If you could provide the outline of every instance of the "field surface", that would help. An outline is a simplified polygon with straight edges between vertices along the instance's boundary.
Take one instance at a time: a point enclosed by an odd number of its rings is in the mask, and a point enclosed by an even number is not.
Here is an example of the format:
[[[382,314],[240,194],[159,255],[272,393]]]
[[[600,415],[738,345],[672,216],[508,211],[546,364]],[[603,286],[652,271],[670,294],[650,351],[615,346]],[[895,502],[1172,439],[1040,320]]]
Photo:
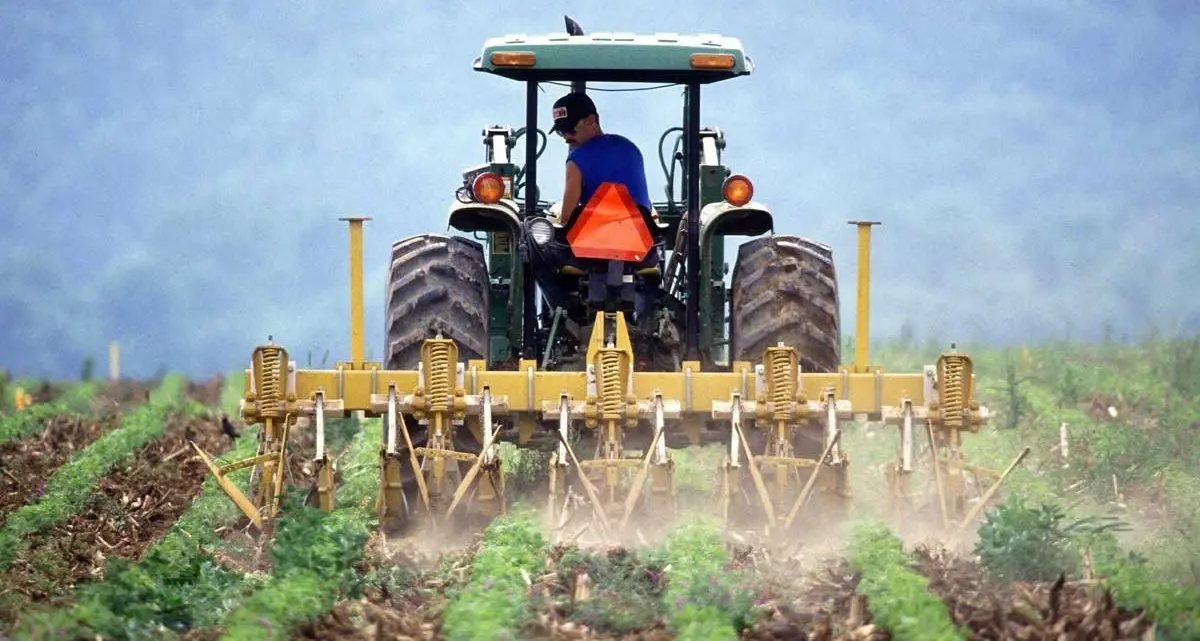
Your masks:
[[[16,639],[1197,639],[1200,627],[1200,341],[1149,340],[1138,345],[1049,346],[1007,351],[972,349],[981,399],[991,410],[990,425],[963,438],[968,462],[1000,471],[1025,447],[1031,451],[968,533],[952,544],[923,517],[898,517],[884,471],[899,444],[896,429],[861,423],[848,424],[842,445],[852,460],[853,508],[841,531],[829,531],[820,543],[783,551],[731,536],[706,512],[721,452],[713,450],[674,451],[683,517],[665,534],[627,546],[555,542],[536,509],[523,502],[471,533],[419,531],[393,537],[375,527],[380,421],[337,420],[328,424],[328,446],[337,458],[336,509],[328,515],[306,504],[313,486],[311,429],[289,439],[287,503],[271,540],[259,537],[208,475],[191,442],[226,462],[254,454],[258,429],[237,420],[240,376],[190,382],[174,375],[143,383],[3,381],[0,427],[0,636]],[[939,349],[896,345],[874,348],[872,359],[897,372],[935,361]],[[507,482],[516,490],[537,484],[538,460],[505,447]],[[16,386],[29,391],[33,403],[19,409],[12,404]],[[249,470],[233,474],[244,485]]]

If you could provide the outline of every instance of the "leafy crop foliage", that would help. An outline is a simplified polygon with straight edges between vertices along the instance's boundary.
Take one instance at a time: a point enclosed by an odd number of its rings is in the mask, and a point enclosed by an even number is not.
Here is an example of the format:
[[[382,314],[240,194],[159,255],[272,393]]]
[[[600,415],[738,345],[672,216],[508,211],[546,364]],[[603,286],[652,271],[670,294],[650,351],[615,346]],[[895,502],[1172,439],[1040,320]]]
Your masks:
[[[327,514],[312,506],[302,505],[302,494],[288,502],[288,512],[279,520],[271,552],[274,566],[270,580],[254,593],[230,617],[225,639],[287,639],[296,627],[331,610],[339,598],[358,596],[359,579],[356,569],[362,558],[369,533],[369,511],[353,506]]]
[[[313,620],[332,609],[338,599],[358,597],[362,586],[357,567],[364,558],[367,540],[374,521],[371,499],[378,488],[376,469],[377,445],[382,437],[381,421],[372,419],[355,435],[346,454],[343,483],[338,486],[335,497],[338,507],[330,513],[303,504],[303,491],[293,495],[286,505],[286,511],[278,520],[272,547],[273,570],[269,581],[251,595],[229,618],[225,639],[287,639],[297,626]]]
[[[212,559],[211,550],[221,542],[215,529],[234,522],[241,514],[210,475],[205,481],[199,497],[159,542],[149,549],[138,564],[116,558],[108,560],[104,582],[81,585],[78,589],[75,608],[32,614],[22,625],[18,638],[138,638],[161,627],[178,632],[217,625],[256,580],[223,568]],[[257,448],[256,432],[248,430],[219,464],[252,456]],[[231,473],[230,480],[242,485],[250,474],[249,467]]]
[[[1088,550],[1115,549],[1116,539],[1111,533],[1127,529],[1126,525],[1111,517],[1086,517],[1067,522],[1067,514],[1062,507],[1052,504],[1042,504],[1035,508],[1028,506],[1018,497],[1014,497],[987,514],[985,521],[979,529],[979,539],[974,549],[983,564],[992,575],[1000,579],[1026,581],[1053,581],[1060,575],[1079,576],[1083,553]]]
[[[965,639],[964,635],[953,626],[946,606],[942,600],[928,591],[928,579],[913,570],[913,559],[903,551],[901,541],[882,524],[873,523],[859,526],[853,533],[850,559],[853,567],[863,574],[857,590],[866,597],[875,622],[890,632],[893,638],[899,640],[945,641]]]
[[[590,599],[561,603],[565,618],[586,626],[598,633],[621,635],[633,633],[662,615],[661,599],[665,586],[661,562],[642,558],[635,550],[619,548],[604,552],[571,547],[562,555],[557,564],[559,581],[571,586],[579,573],[586,572],[592,586]]]
[[[668,584],[663,596],[671,627],[677,634],[677,639],[691,641],[737,639],[739,630],[753,623],[754,594],[743,586],[727,570],[728,556],[718,528],[706,520],[699,520],[682,526],[668,537],[660,553],[663,565],[671,566],[667,574]]]
[[[1119,603],[1137,605],[1153,618],[1166,639],[1200,639],[1200,592],[1187,586],[1164,584],[1151,574],[1142,557],[1132,554],[1121,555],[1101,555],[1096,564],[1097,574],[1104,577],[1105,584]]]
[[[1136,344],[1048,345],[1025,350],[968,349],[976,363],[980,400],[996,411],[994,425],[971,437],[966,447],[969,462],[996,470],[1006,465],[1021,447],[1030,446],[1034,454],[1007,479],[1002,493],[1023,498],[993,510],[980,532],[979,552],[993,576],[1043,577],[1063,573],[1079,575],[1079,555],[1090,549],[1094,573],[1110,589],[1120,606],[1143,609],[1160,622],[1159,629],[1177,631],[1165,638],[1200,638],[1196,612],[1200,606],[1200,428],[1200,337],[1172,338],[1153,336]],[[1064,461],[1058,452],[1060,425],[1067,424],[1070,453]],[[1078,517],[1118,513],[1130,528],[1099,520]],[[910,351],[883,360],[896,363],[915,354]]]
[[[529,597],[529,589],[521,570],[531,574],[542,565],[547,546],[533,514],[515,511],[493,521],[485,531],[482,543],[472,562],[470,582],[447,607],[443,632],[449,641],[514,641],[523,638],[521,631],[533,614],[533,603]]]
[[[103,435],[56,471],[47,482],[44,494],[36,503],[27,504],[9,516],[0,535],[0,569],[7,569],[24,542],[25,535],[45,529],[68,518],[82,506],[94,488],[97,481],[113,466],[150,441],[163,433],[167,416],[178,409],[178,403],[184,379],[171,375],[155,390],[149,403],[140,407],[124,419],[120,427]]]

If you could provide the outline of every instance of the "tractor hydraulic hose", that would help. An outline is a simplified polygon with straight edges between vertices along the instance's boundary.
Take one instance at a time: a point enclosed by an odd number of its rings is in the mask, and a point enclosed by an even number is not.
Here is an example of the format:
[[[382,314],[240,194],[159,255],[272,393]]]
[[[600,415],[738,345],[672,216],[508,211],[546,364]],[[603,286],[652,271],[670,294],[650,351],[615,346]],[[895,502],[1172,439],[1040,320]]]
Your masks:
[[[513,199],[518,198],[524,185],[525,165],[520,165],[514,173],[513,182]],[[539,160],[547,145],[548,141],[546,134],[539,128],[535,130],[539,136],[540,146],[535,155],[535,160]],[[519,140],[527,133],[528,129],[525,127],[521,127],[514,132],[513,141],[514,148]],[[535,193],[534,195],[535,199],[539,195]]]
[[[669,128],[663,132],[659,139],[657,147],[657,151],[661,167],[667,182],[666,188],[666,192],[669,208],[674,209],[673,190],[674,166],[676,163],[675,154],[682,142],[684,129],[677,126]],[[681,133],[676,139],[671,155],[672,159],[670,169],[662,153],[662,145],[668,135],[676,130]]]

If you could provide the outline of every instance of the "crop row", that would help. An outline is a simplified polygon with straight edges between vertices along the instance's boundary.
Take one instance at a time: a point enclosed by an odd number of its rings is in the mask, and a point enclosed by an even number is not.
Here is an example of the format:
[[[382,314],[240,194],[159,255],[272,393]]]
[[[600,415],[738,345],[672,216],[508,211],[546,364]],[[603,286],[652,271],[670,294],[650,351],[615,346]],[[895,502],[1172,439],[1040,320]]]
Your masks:
[[[382,428],[357,433],[342,471],[344,478],[336,494],[340,508],[330,515],[302,506],[288,506],[272,542],[273,573],[241,572],[216,562],[216,556],[233,545],[217,532],[242,516],[211,476],[205,478],[199,497],[163,537],[137,563],[111,558],[104,581],[77,588],[74,607],[34,613],[25,619],[15,638],[59,638],[122,637],[152,635],[164,629],[184,634],[187,630],[228,628],[228,639],[283,635],[295,624],[320,615],[329,609],[347,582],[329,581],[331,574],[354,579],[356,559],[361,557],[372,514],[368,504],[377,484],[373,463]],[[256,452],[258,427],[249,428],[219,462],[249,458]],[[241,377],[229,377],[222,395],[223,410],[235,412]],[[247,467],[230,474],[231,481],[243,487],[251,471]],[[348,430],[334,428],[333,440],[346,439]]]
[[[181,631],[196,625],[215,624],[232,605],[230,601],[247,579],[216,564],[209,551],[221,542],[216,529],[234,522],[240,513],[210,475],[205,481],[199,496],[168,532],[135,563],[121,559],[110,559],[103,582],[85,584],[77,588],[71,608],[29,613],[14,636],[19,639],[106,638],[137,636],[162,628]],[[231,450],[222,459],[238,460],[252,456],[257,448],[255,429],[246,431]],[[222,405],[227,410],[236,405],[236,394],[229,391],[241,380],[227,379]],[[251,472],[248,468],[230,474],[235,483],[244,483]]]
[[[749,623],[749,615],[753,596],[748,592],[740,590],[727,570],[728,558],[725,545],[716,527],[703,521],[686,524],[671,534],[664,543],[661,553],[661,561],[667,568],[667,587],[663,595],[671,626],[679,639],[689,641],[736,639],[738,629]]]
[[[81,507],[92,491],[96,483],[109,469],[146,443],[162,434],[168,414],[177,410],[184,382],[180,377],[168,376],[151,396],[150,401],[125,417],[118,428],[106,433],[54,472],[47,481],[44,492],[38,501],[25,505],[10,515],[0,533],[0,570],[7,570],[25,541],[24,536],[52,526],[68,518]]]
[[[903,551],[901,541],[882,524],[862,525],[854,531],[850,556],[851,565],[862,575],[857,591],[866,597],[875,622],[890,632],[893,638],[900,640],[919,639],[924,641],[961,640],[967,637],[952,624],[945,602],[928,590],[928,579],[912,568],[913,559]]]
[[[364,556],[367,541],[374,519],[372,499],[378,488],[377,460],[379,443],[383,437],[381,423],[378,419],[367,421],[352,439],[345,455],[341,482],[335,493],[336,508],[327,514],[315,507],[304,505],[302,495],[298,495],[287,507],[287,512],[278,520],[271,551],[273,567],[270,578],[256,590],[229,616],[224,639],[287,639],[297,626],[316,619],[331,610],[340,598],[357,594],[359,587],[357,568]]]
[[[472,562],[471,577],[466,587],[453,598],[445,612],[444,635],[452,641],[514,640],[521,638],[521,630],[532,607],[526,578],[543,566],[546,543],[534,517],[524,512],[515,512],[495,519],[486,529],[480,546]]]

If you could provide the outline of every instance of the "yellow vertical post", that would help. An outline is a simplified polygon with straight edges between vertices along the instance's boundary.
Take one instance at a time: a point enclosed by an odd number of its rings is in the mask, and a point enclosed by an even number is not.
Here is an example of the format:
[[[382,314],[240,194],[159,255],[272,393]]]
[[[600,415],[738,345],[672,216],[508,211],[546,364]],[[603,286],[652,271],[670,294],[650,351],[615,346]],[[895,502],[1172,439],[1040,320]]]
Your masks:
[[[350,272],[350,285],[351,365],[352,369],[361,369],[365,360],[364,337],[364,319],[362,237],[363,222],[372,219],[361,217],[340,218],[340,220],[349,222],[350,230],[349,262]]]
[[[877,221],[849,221],[849,223],[857,226],[858,234],[857,260],[858,264],[856,302],[856,319],[854,372],[862,373],[868,372],[870,363],[869,358],[869,311],[870,289],[870,235],[872,226],[882,224]]]
[[[113,381],[119,380],[120,376],[120,357],[119,344],[115,341],[111,341],[109,347],[109,379]]]

